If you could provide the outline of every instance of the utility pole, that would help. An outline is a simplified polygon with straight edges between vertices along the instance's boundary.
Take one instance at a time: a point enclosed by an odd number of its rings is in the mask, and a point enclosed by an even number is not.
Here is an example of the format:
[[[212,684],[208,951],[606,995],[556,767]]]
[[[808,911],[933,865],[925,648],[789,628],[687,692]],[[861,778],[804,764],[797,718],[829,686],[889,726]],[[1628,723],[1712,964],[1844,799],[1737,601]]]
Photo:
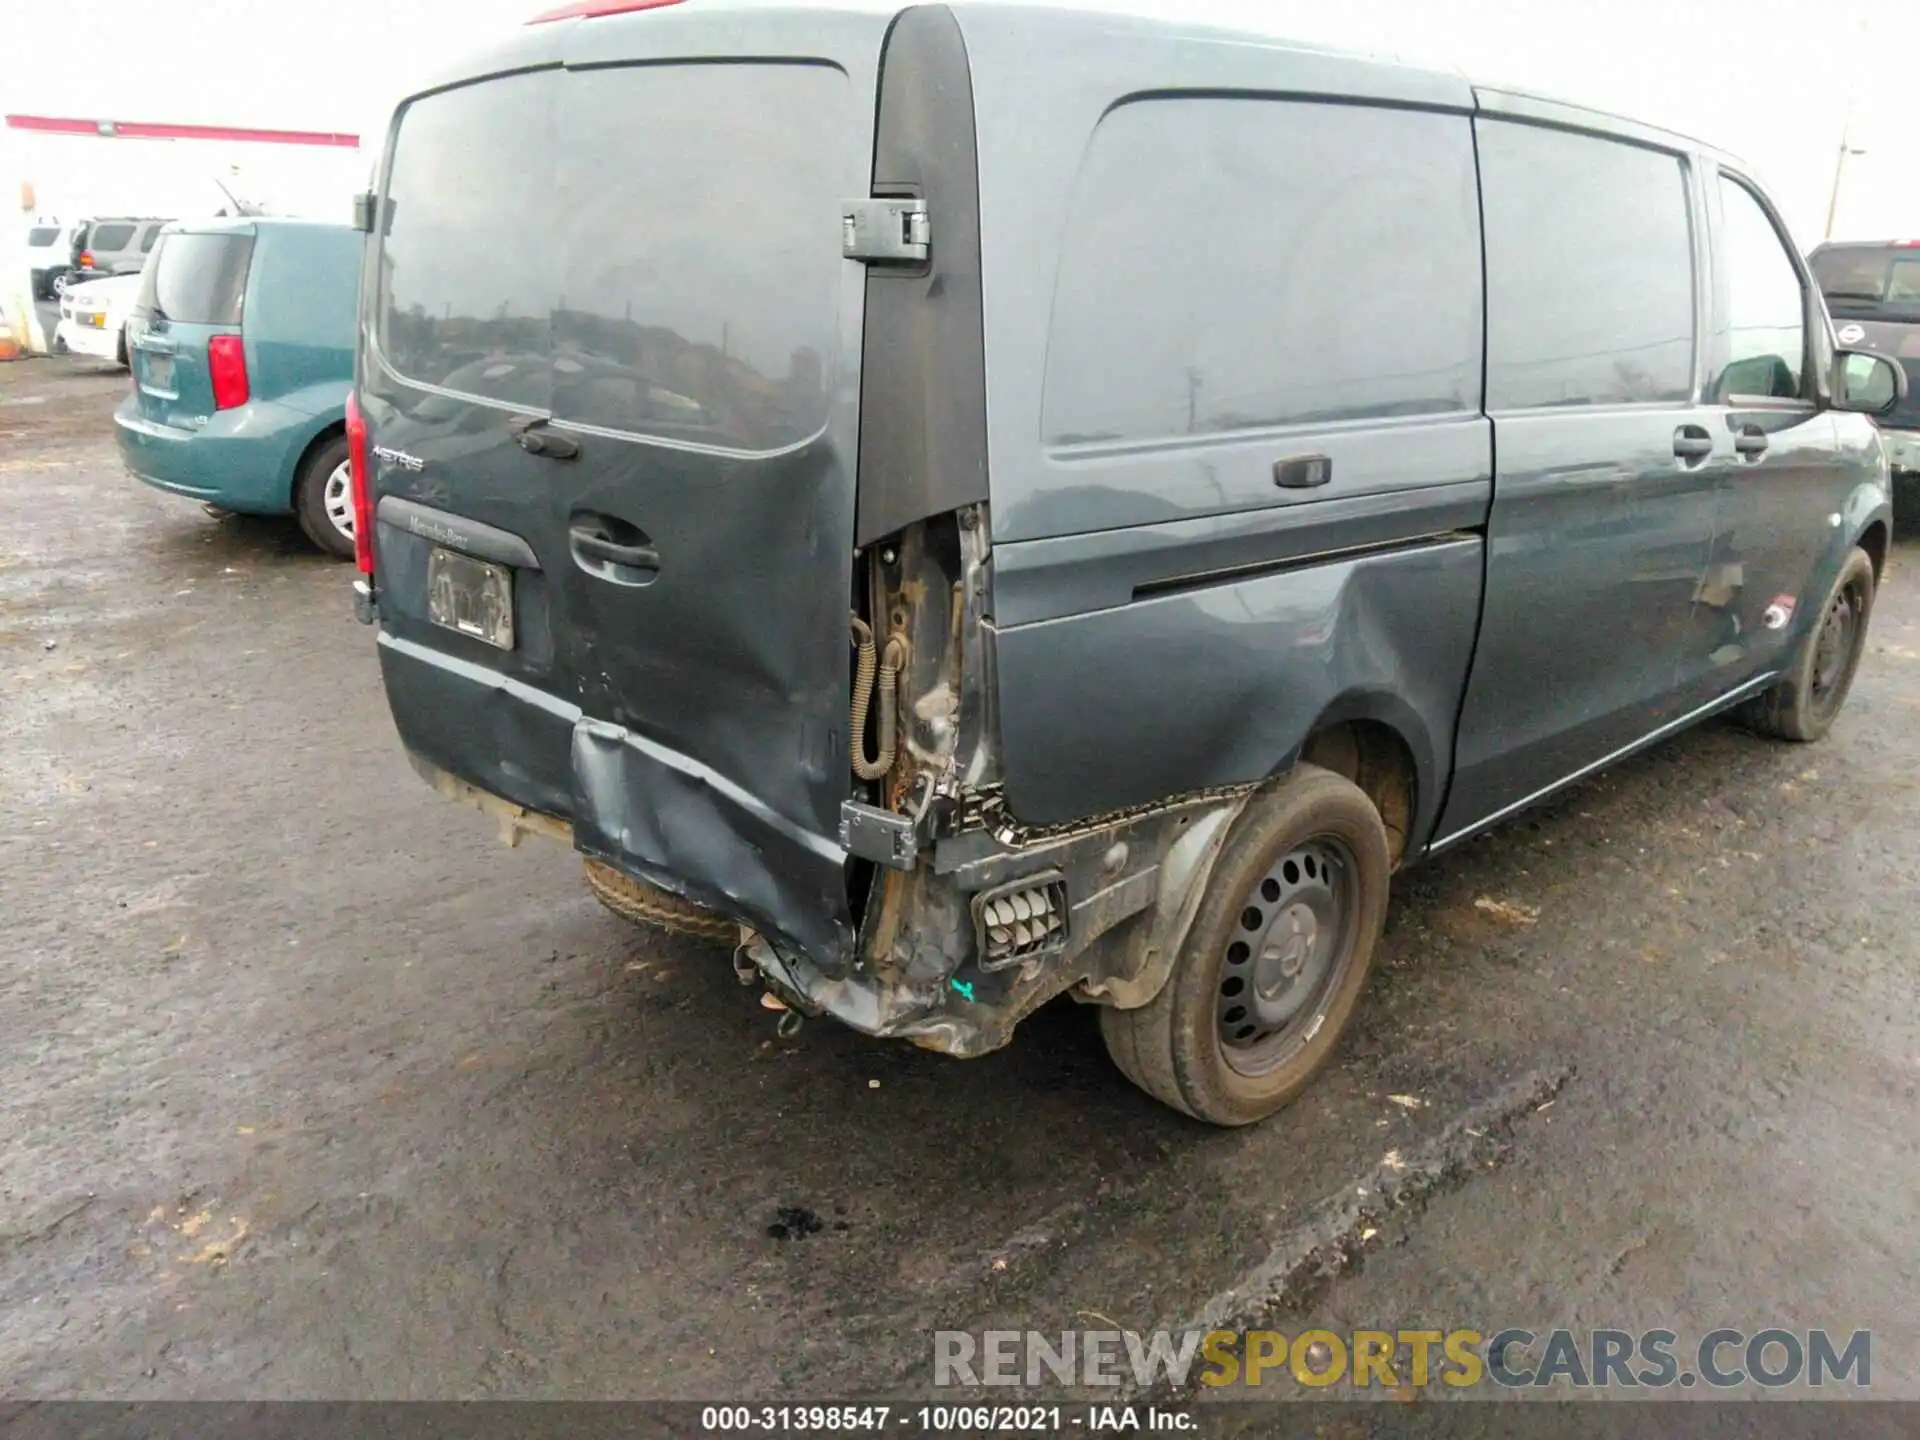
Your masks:
[[[1843,125],[1839,151],[1837,156],[1827,216],[1822,238],[1824,244],[1832,240],[1837,220],[1838,208],[1847,160],[1851,156],[1863,155],[1867,151],[1854,145],[1853,134],[1858,97],[1859,82],[1857,73],[1850,70],[1843,102]],[[1859,54],[1871,54],[1870,22],[1865,9],[1856,9],[1850,18],[1860,43]]]
[[[1849,114],[1843,133],[1835,168],[1828,212],[1822,238],[1824,243],[1833,239],[1846,162],[1850,156],[1865,155],[1866,151],[1853,145],[1851,132],[1852,120]]]

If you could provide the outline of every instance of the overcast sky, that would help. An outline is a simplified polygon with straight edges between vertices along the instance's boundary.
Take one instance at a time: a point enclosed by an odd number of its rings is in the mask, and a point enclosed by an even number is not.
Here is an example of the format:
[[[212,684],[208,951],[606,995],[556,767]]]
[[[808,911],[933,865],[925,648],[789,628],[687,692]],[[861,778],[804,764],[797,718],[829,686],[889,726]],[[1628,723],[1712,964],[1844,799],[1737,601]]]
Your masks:
[[[1399,58],[1602,106],[1685,131],[1741,154],[1759,168],[1803,243],[1816,243],[1824,226],[1843,125],[1852,114],[1855,142],[1869,152],[1850,161],[1837,230],[1843,235],[1920,234],[1920,140],[1914,75],[1920,68],[1920,4],[1905,0],[1619,0],[1168,0],[1119,0],[1118,8],[1212,20]],[[324,4],[266,0],[0,0],[5,32],[39,37],[24,55],[9,56],[0,108],[18,112],[357,132],[373,144],[389,106],[418,76],[542,8],[541,0],[330,0]],[[155,142],[33,142],[27,162],[43,194],[90,207],[180,166]],[[255,146],[244,156],[264,189],[327,189],[350,156],[306,157],[295,163]]]

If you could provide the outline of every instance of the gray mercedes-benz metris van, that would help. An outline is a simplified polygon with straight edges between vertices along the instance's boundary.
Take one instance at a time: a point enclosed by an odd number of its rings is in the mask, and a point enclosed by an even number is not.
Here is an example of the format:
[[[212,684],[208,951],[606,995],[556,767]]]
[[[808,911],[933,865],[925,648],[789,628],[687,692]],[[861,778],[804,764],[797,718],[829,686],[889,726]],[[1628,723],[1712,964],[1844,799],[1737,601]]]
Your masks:
[[[625,914],[737,938],[736,965],[792,1009],[968,1057],[1005,1044],[1019,1019],[1063,992],[1096,1005],[1119,1068],[1161,1100],[1216,1124],[1252,1122],[1292,1098],[1330,1057],[1366,980],[1396,866],[1437,853],[1638,747],[1735,706],[1763,733],[1812,741],[1835,720],[1858,662],[1889,535],[1886,462],[1868,416],[1907,393],[1886,361],[1838,353],[1821,299],[1764,192],[1731,158],[1641,125],[1440,76],[1173,23],[992,5],[799,5],[599,0],[523,32],[398,108],[372,195],[353,438],[362,582],[394,719],[417,768],[443,792],[578,847],[601,896]]]

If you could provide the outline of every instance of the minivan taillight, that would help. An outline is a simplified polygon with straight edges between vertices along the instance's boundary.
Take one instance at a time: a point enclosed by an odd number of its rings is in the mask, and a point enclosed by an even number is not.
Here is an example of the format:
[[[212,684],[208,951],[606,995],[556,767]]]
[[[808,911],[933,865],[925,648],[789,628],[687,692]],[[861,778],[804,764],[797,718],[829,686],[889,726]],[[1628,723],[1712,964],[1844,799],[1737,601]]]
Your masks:
[[[366,425],[355,393],[350,392],[346,404],[346,432],[349,448],[350,491],[354,517],[355,564],[361,574],[371,577],[374,570],[373,532],[374,521],[367,456],[367,436]]]
[[[83,251],[80,256],[78,263],[80,268],[85,269],[93,268],[94,258],[90,251]]]
[[[235,335],[222,335],[211,338],[208,343],[208,362],[215,409],[220,410],[238,407],[248,402],[250,391],[242,337]]]

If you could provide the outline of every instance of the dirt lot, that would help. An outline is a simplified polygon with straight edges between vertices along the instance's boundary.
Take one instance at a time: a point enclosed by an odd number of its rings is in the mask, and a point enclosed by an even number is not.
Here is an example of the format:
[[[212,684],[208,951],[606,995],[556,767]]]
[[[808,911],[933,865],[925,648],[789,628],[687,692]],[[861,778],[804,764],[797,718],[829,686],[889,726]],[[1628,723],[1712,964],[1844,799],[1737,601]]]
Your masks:
[[[1377,984],[1341,1066],[1288,1115],[1251,1133],[1212,1133],[1160,1109],[1111,1074],[1090,1015],[1065,1004],[1035,1019],[1012,1050],[968,1066],[813,1023],[786,1042],[717,950],[654,940],[603,913],[560,848],[500,849],[485,820],[437,800],[406,767],[385,712],[369,632],[351,620],[346,569],[311,552],[291,525],[213,519],[122,474],[107,419],[125,376],[41,360],[0,367],[0,1131],[0,1367],[10,1397],[794,1397],[925,1391],[934,1329],[1122,1327],[1265,1319],[1282,1328],[1625,1327],[1872,1330],[1874,1394],[1920,1399],[1920,947],[1911,924],[1920,871],[1920,551],[1897,554],[1852,705],[1828,744],[1794,750],[1718,725],[1685,737],[1401,882]]]

